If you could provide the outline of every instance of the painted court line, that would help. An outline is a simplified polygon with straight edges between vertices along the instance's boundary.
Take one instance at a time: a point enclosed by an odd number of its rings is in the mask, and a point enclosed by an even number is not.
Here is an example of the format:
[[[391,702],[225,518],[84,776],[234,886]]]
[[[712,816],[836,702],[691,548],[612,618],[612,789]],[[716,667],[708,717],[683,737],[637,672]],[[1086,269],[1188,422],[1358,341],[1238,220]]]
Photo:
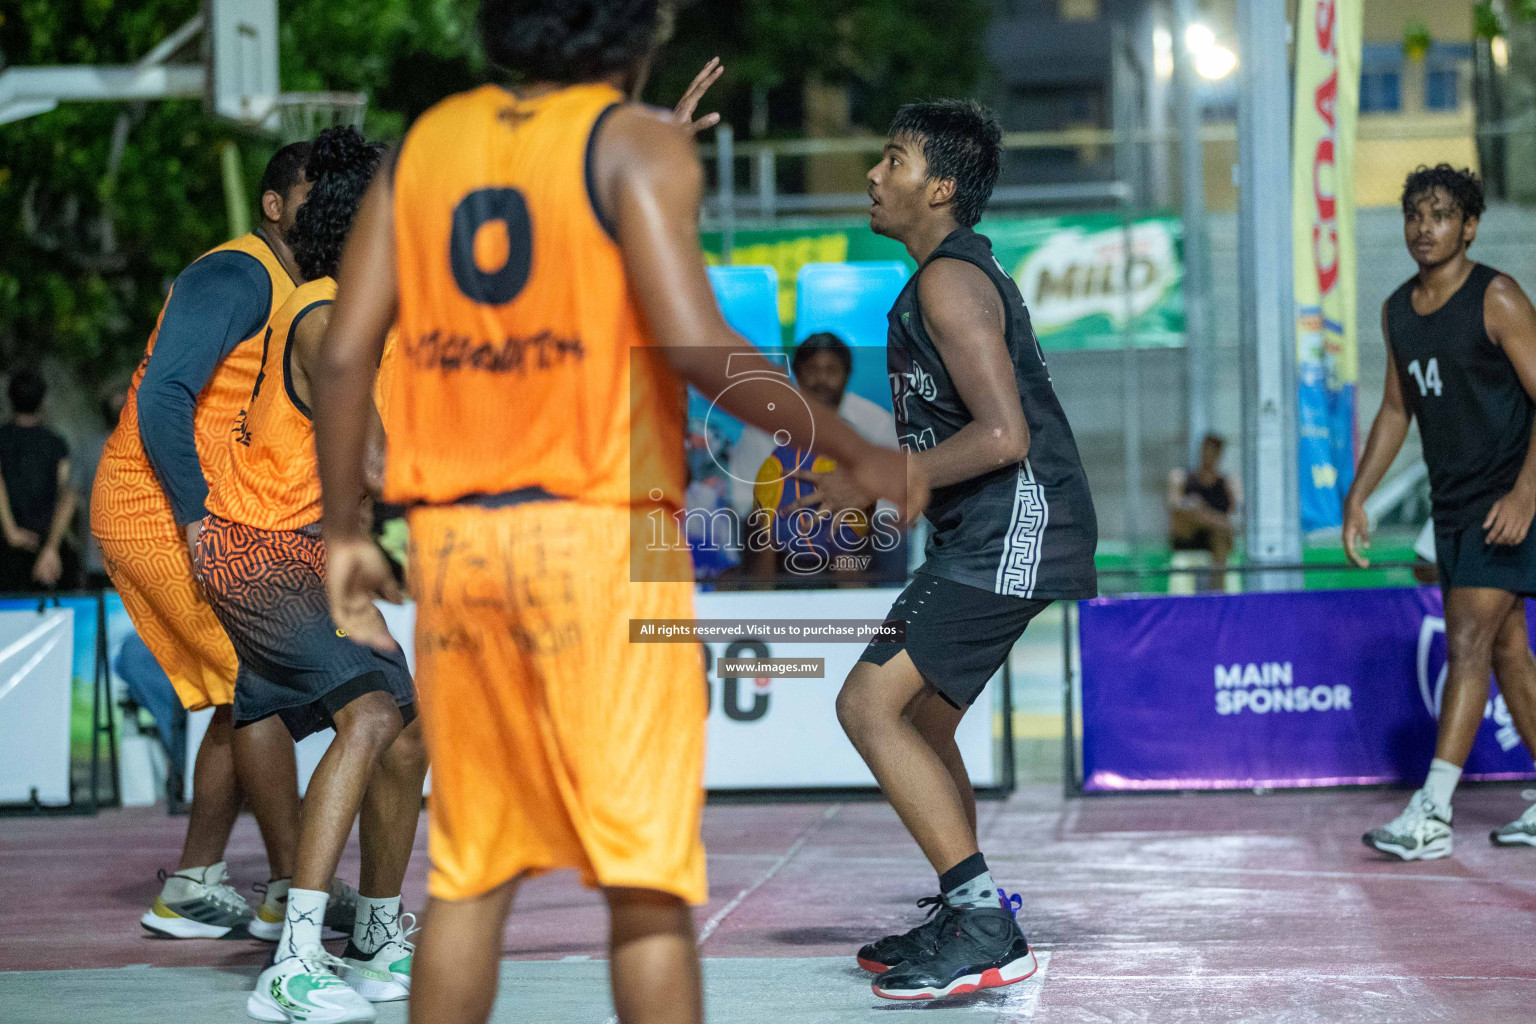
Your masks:
[[[748,898],[770,880],[794,858],[816,832],[837,815],[841,808],[842,804],[831,804],[824,812],[820,818],[805,828],[790,847],[751,885],[740,892],[704,924],[699,933],[697,945],[701,947],[725,919]]]

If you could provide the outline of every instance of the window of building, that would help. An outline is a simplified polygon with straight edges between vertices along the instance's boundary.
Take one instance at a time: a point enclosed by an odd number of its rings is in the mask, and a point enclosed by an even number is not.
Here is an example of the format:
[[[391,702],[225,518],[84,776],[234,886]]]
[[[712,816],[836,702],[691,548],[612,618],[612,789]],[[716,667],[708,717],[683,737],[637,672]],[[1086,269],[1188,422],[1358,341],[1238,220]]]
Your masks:
[[[1435,111],[1453,111],[1459,108],[1459,78],[1455,69],[1431,69],[1426,72],[1425,81],[1425,109]]]
[[[1396,112],[1401,109],[1400,84],[1400,74],[1396,71],[1373,71],[1361,73],[1360,112],[1365,113],[1375,113]]]
[[[1060,0],[1059,16],[1062,21],[1096,21],[1099,16],[1099,5],[1098,0]]]

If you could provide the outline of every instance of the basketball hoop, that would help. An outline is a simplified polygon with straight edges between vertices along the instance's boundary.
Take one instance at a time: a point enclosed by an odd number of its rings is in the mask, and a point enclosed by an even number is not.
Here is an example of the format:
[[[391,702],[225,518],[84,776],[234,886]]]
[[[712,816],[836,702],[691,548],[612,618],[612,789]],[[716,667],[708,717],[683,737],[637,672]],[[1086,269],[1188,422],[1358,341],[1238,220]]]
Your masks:
[[[273,102],[267,125],[275,128],[282,143],[310,140],[324,129],[342,125],[350,125],[361,129],[367,108],[368,95],[360,92],[301,92],[279,94]]]

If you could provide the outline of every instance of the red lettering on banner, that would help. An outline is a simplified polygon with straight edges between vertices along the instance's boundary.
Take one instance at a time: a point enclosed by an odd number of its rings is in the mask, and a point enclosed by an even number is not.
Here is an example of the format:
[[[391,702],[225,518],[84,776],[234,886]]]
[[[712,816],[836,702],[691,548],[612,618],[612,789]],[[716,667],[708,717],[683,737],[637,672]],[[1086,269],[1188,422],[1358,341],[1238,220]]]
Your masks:
[[[1315,107],[1327,126],[1330,133],[1335,129],[1336,122],[1335,111],[1337,99],[1338,81],[1336,64],[1334,69],[1327,79],[1317,88],[1315,95]]]
[[[1319,140],[1315,153],[1313,175],[1314,197],[1319,218],[1325,222],[1332,222],[1336,216],[1336,194],[1332,192],[1325,192],[1323,188],[1322,175],[1325,168],[1333,168],[1335,163],[1335,147],[1333,138],[1325,136]]]
[[[1316,266],[1320,297],[1328,295],[1336,284],[1339,276],[1338,257],[1338,244],[1337,229],[1331,224],[1325,225],[1314,222],[1313,231],[1313,258]],[[1331,251],[1331,262],[1325,266],[1323,262],[1322,243],[1325,234]]]
[[[1337,14],[1335,0],[1318,0],[1316,12],[1316,37],[1320,51],[1325,54],[1333,54],[1335,45],[1334,32]]]

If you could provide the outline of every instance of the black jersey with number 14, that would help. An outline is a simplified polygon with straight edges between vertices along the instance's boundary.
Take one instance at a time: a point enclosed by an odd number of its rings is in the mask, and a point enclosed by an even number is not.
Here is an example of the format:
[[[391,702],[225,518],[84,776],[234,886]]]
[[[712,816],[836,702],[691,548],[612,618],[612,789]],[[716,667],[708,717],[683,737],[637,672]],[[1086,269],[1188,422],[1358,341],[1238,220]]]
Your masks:
[[[933,527],[922,572],[1007,595],[1039,599],[1071,599],[1097,596],[1094,556],[1097,538],[1096,515],[1073,434],[1058,400],[1020,291],[993,255],[988,238],[961,227],[949,235],[908,282],[890,311],[887,356],[899,441],[906,450],[926,450],[946,441],[973,420],[923,324],[917,288],[923,269],[942,257],[977,265],[997,288],[1005,309],[1005,340],[1031,438],[1028,458],[983,475],[933,490],[926,516]]]
[[[1505,352],[1489,338],[1484,319],[1485,292],[1500,272],[1478,263],[1460,289],[1438,310],[1423,316],[1414,311],[1411,298],[1416,277],[1403,284],[1388,300],[1386,314],[1388,337],[1407,411],[1418,419],[1425,461],[1429,474],[1434,521],[1441,529],[1462,528],[1483,522],[1491,506],[1511,490],[1524,462],[1532,434],[1533,405]]]

